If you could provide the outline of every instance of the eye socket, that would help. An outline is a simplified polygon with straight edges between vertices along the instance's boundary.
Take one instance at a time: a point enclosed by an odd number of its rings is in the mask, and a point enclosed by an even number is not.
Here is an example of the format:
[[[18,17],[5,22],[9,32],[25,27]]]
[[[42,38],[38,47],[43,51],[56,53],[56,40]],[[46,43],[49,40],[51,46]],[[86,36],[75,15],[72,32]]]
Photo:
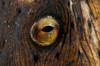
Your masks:
[[[58,22],[51,16],[47,16],[45,17],[44,17],[39,20],[33,24],[30,31],[30,35],[34,43],[35,42],[37,45],[42,46],[48,46],[55,42],[58,37],[60,29],[60,26]]]

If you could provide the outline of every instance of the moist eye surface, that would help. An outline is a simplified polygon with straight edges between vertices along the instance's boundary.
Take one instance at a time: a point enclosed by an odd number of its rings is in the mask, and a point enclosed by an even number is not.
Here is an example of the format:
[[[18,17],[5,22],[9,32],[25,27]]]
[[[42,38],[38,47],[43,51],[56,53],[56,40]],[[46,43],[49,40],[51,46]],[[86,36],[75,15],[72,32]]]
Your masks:
[[[32,26],[30,30],[30,34],[31,38],[33,41],[34,42],[38,45],[41,46],[48,46],[55,42],[59,34],[60,26],[56,19],[51,16],[47,16],[45,17],[44,17],[35,22]]]

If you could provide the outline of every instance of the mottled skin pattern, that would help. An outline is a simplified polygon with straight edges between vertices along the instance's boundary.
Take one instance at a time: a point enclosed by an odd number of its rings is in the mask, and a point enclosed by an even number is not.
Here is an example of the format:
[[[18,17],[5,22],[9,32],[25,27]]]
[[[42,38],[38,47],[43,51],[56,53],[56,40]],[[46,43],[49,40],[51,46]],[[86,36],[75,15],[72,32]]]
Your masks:
[[[100,66],[100,22],[100,0],[0,0],[0,66]],[[40,18],[47,15],[58,17],[56,18],[59,19],[63,27],[63,33],[54,44],[50,47],[44,48],[46,47],[38,47],[34,45],[34,43],[30,37],[30,29],[34,23],[34,22]]]

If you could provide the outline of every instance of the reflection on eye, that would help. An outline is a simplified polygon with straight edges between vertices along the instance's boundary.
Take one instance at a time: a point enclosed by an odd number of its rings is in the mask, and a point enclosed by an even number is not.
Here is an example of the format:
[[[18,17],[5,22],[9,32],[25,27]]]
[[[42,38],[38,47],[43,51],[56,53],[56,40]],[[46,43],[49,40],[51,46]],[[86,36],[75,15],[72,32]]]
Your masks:
[[[59,23],[51,16],[47,16],[45,17],[44,17],[39,20],[32,25],[30,33],[31,37],[33,41],[34,42],[39,45],[42,46],[48,46],[55,42],[57,38],[59,33],[60,27]]]

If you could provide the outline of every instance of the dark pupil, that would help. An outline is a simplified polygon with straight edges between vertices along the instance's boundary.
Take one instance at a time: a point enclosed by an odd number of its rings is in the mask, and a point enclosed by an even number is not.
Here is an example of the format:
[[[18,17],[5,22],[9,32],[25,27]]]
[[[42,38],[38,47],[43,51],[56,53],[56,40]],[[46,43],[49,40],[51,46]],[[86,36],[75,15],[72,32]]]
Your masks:
[[[47,32],[49,32],[53,30],[55,28],[51,26],[47,26],[43,28],[42,31]]]

